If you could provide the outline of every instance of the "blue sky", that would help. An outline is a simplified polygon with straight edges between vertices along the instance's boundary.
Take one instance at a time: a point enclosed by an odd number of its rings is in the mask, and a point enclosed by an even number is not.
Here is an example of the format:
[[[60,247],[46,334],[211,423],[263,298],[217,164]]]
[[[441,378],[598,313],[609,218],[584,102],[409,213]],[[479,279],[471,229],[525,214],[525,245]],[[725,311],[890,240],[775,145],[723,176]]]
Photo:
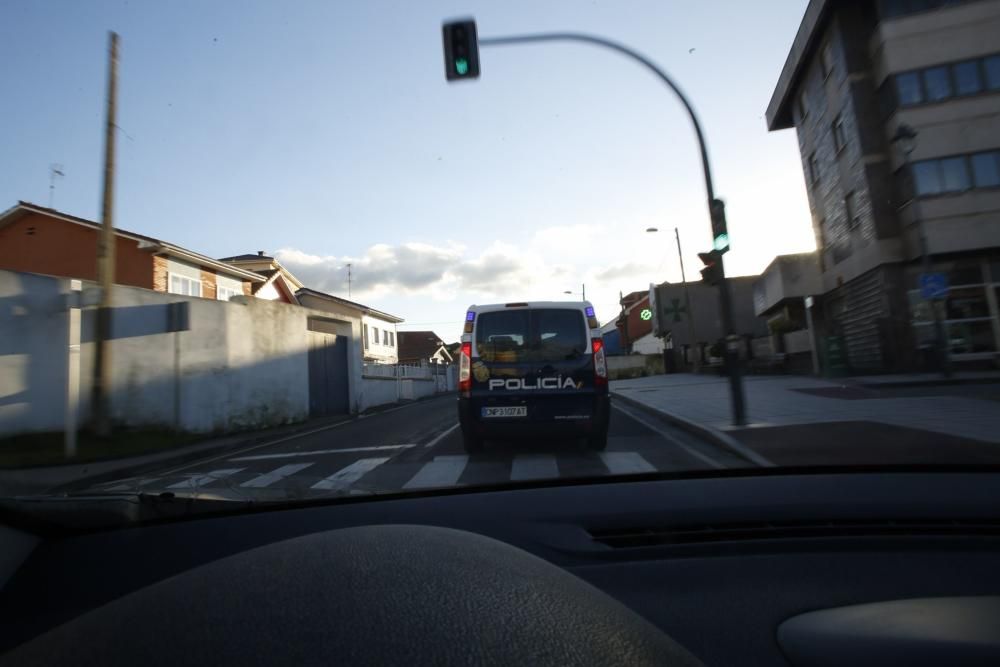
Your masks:
[[[591,47],[564,44],[483,48],[480,81],[445,83],[439,29],[443,18],[475,15],[481,36],[557,30],[584,30],[628,43],[663,66],[688,94],[703,118],[718,192],[727,202],[732,244],[726,267],[730,274],[759,273],[776,254],[810,250],[814,244],[794,131],[767,133],[763,115],[807,0],[776,0],[768,3],[643,1],[545,2],[60,2],[9,0],[0,7],[0,83],[6,96],[0,138],[0,208],[22,199],[48,205],[49,164],[62,163],[66,176],[56,184],[55,208],[94,220],[99,214],[107,30],[118,30],[122,38],[116,224],[217,257],[260,250],[274,253],[308,285],[346,296],[344,263],[353,263],[353,298],[407,318],[406,328],[431,328],[447,339],[456,338],[466,305],[511,299],[560,299],[584,282],[603,322],[616,314],[618,293],[644,288],[652,281],[681,279],[671,229],[680,227],[689,278],[697,276],[697,253],[711,243],[696,143],[683,109],[651,74],[616,54]]]

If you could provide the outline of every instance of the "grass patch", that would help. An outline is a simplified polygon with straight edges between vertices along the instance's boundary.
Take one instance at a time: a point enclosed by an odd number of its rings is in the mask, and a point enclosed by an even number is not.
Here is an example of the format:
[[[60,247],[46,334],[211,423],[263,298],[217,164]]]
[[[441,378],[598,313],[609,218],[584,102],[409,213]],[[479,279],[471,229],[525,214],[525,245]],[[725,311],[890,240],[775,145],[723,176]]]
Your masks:
[[[156,452],[178,447],[197,441],[201,436],[164,430],[119,430],[106,440],[87,432],[82,432],[78,435],[76,456],[70,459],[65,458],[64,447],[64,433],[55,432],[24,434],[0,439],[0,468],[18,468],[30,466],[44,466],[91,462],[101,460],[123,458]]]

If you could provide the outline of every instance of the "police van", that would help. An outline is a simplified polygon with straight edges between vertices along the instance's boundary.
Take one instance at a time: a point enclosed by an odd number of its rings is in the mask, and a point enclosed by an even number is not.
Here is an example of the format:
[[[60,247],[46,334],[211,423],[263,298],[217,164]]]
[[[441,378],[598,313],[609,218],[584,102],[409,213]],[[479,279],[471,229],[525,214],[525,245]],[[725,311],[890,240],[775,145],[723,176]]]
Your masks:
[[[591,302],[578,302],[527,302],[471,306],[466,313],[459,360],[459,420],[466,452],[479,452],[486,440],[529,437],[584,437],[591,449],[602,450],[606,447],[610,406],[607,367],[599,326]]]

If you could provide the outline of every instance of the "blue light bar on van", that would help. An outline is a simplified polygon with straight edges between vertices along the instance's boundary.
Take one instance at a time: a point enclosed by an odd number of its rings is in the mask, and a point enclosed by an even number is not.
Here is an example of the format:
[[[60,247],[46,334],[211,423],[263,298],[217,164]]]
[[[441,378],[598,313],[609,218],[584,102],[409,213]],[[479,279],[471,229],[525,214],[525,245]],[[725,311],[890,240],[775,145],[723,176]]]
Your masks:
[[[592,306],[588,306],[585,310],[587,317],[593,317],[595,316],[595,312],[593,307]]]
[[[473,311],[469,311],[467,312],[466,321],[470,322],[474,321],[475,317],[475,312]]]

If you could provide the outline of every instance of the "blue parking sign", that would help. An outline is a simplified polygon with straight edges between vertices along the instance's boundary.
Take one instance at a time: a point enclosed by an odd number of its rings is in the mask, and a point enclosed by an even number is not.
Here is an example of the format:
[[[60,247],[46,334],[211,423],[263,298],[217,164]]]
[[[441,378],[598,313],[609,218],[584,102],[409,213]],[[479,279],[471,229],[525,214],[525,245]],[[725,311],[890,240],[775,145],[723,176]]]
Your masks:
[[[922,298],[926,300],[940,299],[947,298],[949,290],[946,273],[924,273],[920,275],[920,285]]]

